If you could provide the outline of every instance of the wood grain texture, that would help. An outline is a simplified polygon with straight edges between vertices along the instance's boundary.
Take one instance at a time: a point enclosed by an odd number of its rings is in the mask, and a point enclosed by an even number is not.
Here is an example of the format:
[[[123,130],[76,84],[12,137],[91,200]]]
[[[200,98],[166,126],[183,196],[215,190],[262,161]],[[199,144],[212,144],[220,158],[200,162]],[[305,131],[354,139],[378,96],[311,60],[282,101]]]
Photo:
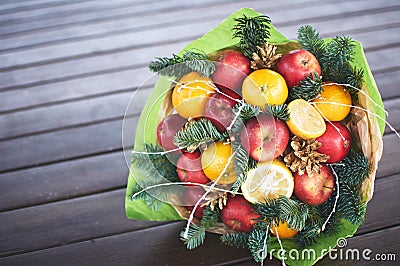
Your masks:
[[[125,189],[128,172],[121,142],[122,118],[131,94],[150,74],[146,67],[149,61],[158,56],[168,56],[211,29],[230,13],[244,6],[252,7],[270,16],[275,26],[290,39],[295,38],[299,25],[311,24],[325,37],[346,34],[362,42],[369,62],[389,115],[388,121],[399,130],[399,71],[400,3],[390,0],[375,1],[369,0],[326,0],[238,1],[202,0],[194,2],[157,0],[148,1],[136,0],[97,1],[31,0],[20,1],[2,0],[0,4],[0,191],[2,198],[0,205],[0,265],[188,265],[255,265],[247,251],[220,245],[217,235],[208,234],[204,246],[188,252],[179,239],[179,234],[186,222],[155,222],[128,220],[124,212]],[[348,242],[348,248],[370,248],[376,253],[398,253],[400,208],[398,198],[400,166],[397,162],[400,140],[386,128],[383,157],[379,165],[374,196],[368,206],[365,223]],[[131,126],[125,134],[131,137],[128,146],[132,146],[139,114],[156,80],[151,80],[137,92],[135,105],[130,109],[128,122]],[[320,265],[367,265],[373,261],[333,261],[326,257]],[[272,260],[267,265],[282,265],[278,260]]]

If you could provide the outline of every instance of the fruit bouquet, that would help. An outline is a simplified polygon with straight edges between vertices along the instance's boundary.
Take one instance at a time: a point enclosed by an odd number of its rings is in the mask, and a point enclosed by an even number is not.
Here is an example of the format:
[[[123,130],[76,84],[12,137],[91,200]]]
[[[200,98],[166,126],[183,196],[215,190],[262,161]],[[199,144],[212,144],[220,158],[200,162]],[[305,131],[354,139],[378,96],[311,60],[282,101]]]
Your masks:
[[[137,126],[126,199],[126,210],[128,218],[151,220],[188,220],[179,237],[190,250],[204,243],[207,231],[221,234],[221,242],[228,245],[249,249],[255,261],[262,262],[270,253],[288,264],[312,265],[337,245],[338,239],[352,236],[364,219],[367,203],[372,198],[375,174],[382,150],[382,135],[385,124],[385,111],[360,43],[343,36],[322,40],[317,31],[309,25],[298,28],[298,40],[289,41],[274,28],[268,17],[246,7],[232,14],[213,30],[184,48],[180,53],[153,61],[149,67],[161,76],[143,110]],[[299,253],[305,249],[312,249],[316,255],[297,262],[291,251]]]

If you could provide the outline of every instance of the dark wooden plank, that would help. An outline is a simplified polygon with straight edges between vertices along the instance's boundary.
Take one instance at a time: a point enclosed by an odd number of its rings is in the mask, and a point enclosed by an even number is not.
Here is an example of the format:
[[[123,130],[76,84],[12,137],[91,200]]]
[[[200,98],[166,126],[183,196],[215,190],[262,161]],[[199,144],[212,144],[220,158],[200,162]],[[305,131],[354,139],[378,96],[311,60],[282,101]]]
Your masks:
[[[0,141],[12,137],[18,137],[45,132],[50,132],[51,130],[73,126],[79,126],[80,124],[91,123],[112,119],[117,120],[122,120],[127,106],[131,97],[134,95],[135,99],[135,103],[129,111],[128,115],[139,115],[147,99],[151,92],[151,89],[138,90],[135,94],[131,92],[107,95],[107,96],[75,101],[57,105],[43,107],[31,110],[12,113],[0,116],[0,124],[4,127],[0,134]],[[31,121],[38,121],[32,124]]]
[[[122,149],[121,142],[122,120],[108,122],[69,129],[23,138],[0,142],[0,153],[3,154],[0,164],[1,173],[2,172],[23,167],[30,167],[41,164],[60,161],[64,161],[68,159],[109,152]],[[131,126],[125,134],[134,136],[136,128]],[[127,122],[136,125],[138,117],[128,118]],[[133,137],[132,141],[129,145],[133,144]]]
[[[51,82],[58,82],[87,76],[104,74],[110,71],[116,71],[126,69],[135,69],[143,66],[140,64],[141,60],[148,60],[150,54],[139,55],[133,52],[121,52],[123,53],[116,53],[111,56],[102,56],[63,62],[40,66],[36,66],[33,73],[30,68],[3,72],[0,75],[3,81],[2,86],[0,90],[4,91],[8,90],[24,88],[41,85]],[[372,51],[366,54],[369,63],[373,71],[380,71],[387,69],[398,67],[398,62],[393,60],[393,54],[400,53],[400,47],[391,47],[386,49]],[[166,46],[173,51],[179,51],[179,48],[173,44]],[[162,55],[162,51],[155,51],[151,50],[151,55],[158,54]],[[136,81],[132,86],[138,86],[144,80],[140,78],[140,81]],[[183,49],[187,40],[179,43]],[[132,56],[125,57],[130,53]],[[138,57],[138,62],[134,59]]]
[[[122,187],[126,185],[128,173],[128,167],[122,152],[113,152],[105,154],[78,159],[60,163],[37,167],[30,169],[5,173],[0,175],[1,184],[0,191],[2,198],[0,202],[0,211],[8,210],[62,200],[68,198],[91,194]]]
[[[143,2],[141,1],[118,0],[110,2],[106,1],[101,1],[89,0],[79,1],[73,0],[75,1],[42,1],[42,3],[27,6],[19,5],[15,8],[11,10],[0,9],[1,14],[0,17],[0,23],[8,25],[28,23],[49,18],[61,17],[65,17],[72,14],[81,14],[93,12],[106,9],[111,10],[114,8],[127,8],[143,4]],[[155,2],[151,5],[155,6]],[[6,15],[2,13],[6,11]]]
[[[77,0],[67,1],[55,1],[43,0],[37,1],[2,1],[1,9],[0,10],[0,14],[3,16],[8,16],[12,14],[23,12],[39,10],[45,8],[47,11],[50,8],[71,4],[76,4]],[[94,1],[92,0],[85,0],[88,1]]]
[[[64,28],[73,25],[91,23],[91,24],[103,21],[108,21],[131,16],[145,16],[154,12],[167,12],[176,9],[184,9],[194,7],[200,7],[205,5],[214,4],[223,1],[209,0],[202,0],[195,3],[188,4],[179,0],[175,0],[171,1],[159,1],[150,6],[145,3],[141,3],[141,5],[120,6],[115,8],[104,8],[100,9],[95,12],[88,12],[83,15],[79,11],[75,14],[67,11],[68,15],[58,17],[50,16],[50,17],[38,20],[33,20],[28,23],[5,25],[4,27],[0,27],[0,32],[5,36],[14,36],[24,34],[33,31],[42,31],[53,30],[57,28]],[[107,5],[107,0],[102,3]]]
[[[55,132],[37,135],[0,142],[0,152],[4,154],[0,163],[0,168],[2,172],[13,169],[47,163],[104,152],[112,151],[117,149],[121,149],[120,139],[117,132],[121,132],[121,120],[114,121],[68,129]],[[397,151],[400,143],[399,139],[393,134],[384,136],[384,146],[388,153],[382,160],[380,164],[381,175],[389,175],[400,171],[400,166],[392,163],[392,158],[396,158]],[[129,128],[132,132],[126,134],[134,136],[134,128]],[[137,118],[132,118],[131,122],[134,126]],[[25,149],[29,145],[30,149]],[[36,154],[41,154],[40,158]]]
[[[14,112],[9,114],[0,115],[0,122],[3,126],[3,130],[0,133],[0,141],[11,138],[20,137],[47,132],[56,129],[79,125],[87,123],[92,123],[110,119],[122,119],[124,113],[129,101],[133,94],[131,91],[123,93],[113,94],[79,101],[75,101],[51,106],[46,106],[25,111]],[[389,114],[388,121],[395,129],[400,131],[400,122],[398,118],[400,114],[400,97],[386,102],[385,107]],[[149,89],[139,90],[134,94],[135,104],[131,105],[128,115],[139,115],[146,101],[152,90],[150,87]],[[386,132],[391,132],[387,126]],[[29,123],[32,121],[39,121],[36,123]]]
[[[125,217],[124,206],[124,199],[125,189],[121,189],[110,192],[65,201],[46,204],[34,207],[0,213],[0,220],[2,225],[0,230],[2,238],[0,245],[1,256],[20,253],[40,249],[46,246],[58,246],[98,237],[105,236],[122,232],[132,231],[161,224],[160,222],[141,221],[129,220]],[[27,218],[20,219],[21,214]],[[20,239],[25,239],[21,243]],[[30,238],[26,238],[29,234]]]
[[[179,222],[140,231],[136,234],[133,232],[107,237],[51,249],[0,259],[1,265],[11,265],[17,263],[23,263],[29,254],[31,265],[49,265],[50,261],[57,261],[62,257],[68,257],[67,265],[74,265],[78,264],[93,265],[100,263],[104,264],[121,265],[127,265],[131,264],[138,265],[211,265],[224,262],[229,259],[248,257],[250,253],[243,249],[235,249],[218,243],[218,237],[214,234],[208,234],[206,242],[203,246],[188,252],[182,243],[179,239],[179,233],[184,226],[184,222]]]
[[[347,240],[346,248],[340,249],[336,252],[337,258],[340,258],[340,252],[342,252],[342,259],[338,259],[334,260],[334,265],[396,265],[400,254],[399,255],[400,245],[398,239],[400,232],[400,226],[389,228],[385,230],[374,232],[364,235],[355,237]],[[320,265],[332,265],[332,261],[328,256],[321,261]],[[352,257],[351,253],[354,249],[358,250],[360,260],[355,259],[358,257]],[[388,259],[387,255],[391,256],[391,259],[386,261],[379,261],[384,256]],[[366,252],[364,258],[362,252],[367,249],[371,250],[371,253]],[[346,253],[348,254],[347,259],[346,258]],[[380,257],[375,257],[377,255]]]
[[[400,139],[394,134],[388,134],[383,136],[383,149],[384,154],[382,157],[381,161],[379,162],[377,174],[379,176],[386,176],[391,175],[395,173],[400,173],[400,163],[399,165],[398,160],[399,156],[398,153],[400,150]]]
[[[188,7],[185,11],[185,18],[179,16],[180,10],[172,10],[165,12],[149,14],[144,17],[131,16],[109,21],[98,22],[95,24],[86,24],[72,25],[66,28],[57,29],[43,32],[27,32],[26,34],[17,36],[11,36],[4,38],[0,45],[0,51],[11,51],[15,49],[38,47],[40,45],[53,45],[57,43],[63,43],[104,36],[106,35],[111,36],[124,34],[156,27],[165,27],[172,24],[189,23],[195,20],[218,20],[222,20],[228,13],[236,10],[243,6],[243,2],[238,1],[233,3],[225,4],[223,8],[204,6],[193,9]],[[397,12],[387,12],[385,17],[374,14],[355,16],[351,16],[345,20],[354,22],[341,24],[340,30],[357,27],[365,27],[365,23],[370,24],[373,20],[375,25],[380,25],[389,21],[393,23],[399,20]],[[278,3],[270,3],[267,10],[268,14],[278,13],[287,8],[288,3],[279,1]],[[305,4],[297,1],[292,8],[301,8]],[[251,2],[252,6],[257,9],[263,7],[262,5],[258,6],[255,2]],[[311,1],[305,5],[315,5],[318,3]],[[328,23],[321,21],[323,25]],[[189,22],[184,20],[190,18]],[[329,31],[333,29],[328,26]],[[287,30],[290,30],[295,27],[291,27]],[[330,19],[335,21],[335,18]]]
[[[374,77],[381,94],[382,98],[385,99],[398,97],[399,90],[397,88],[398,84],[400,84],[400,70],[394,70],[396,71],[391,71],[382,73],[374,74]]]
[[[12,91],[4,92],[0,92],[2,103],[0,106],[0,110],[3,111],[23,108],[26,107],[38,105],[43,105],[47,103],[57,103],[79,99],[83,99],[97,95],[104,95],[121,92],[134,91],[136,87],[140,86],[139,82],[134,82],[134,77],[141,77],[141,83],[145,80],[146,77],[150,77],[152,73],[145,68],[135,69],[119,70],[115,72],[109,72],[105,74],[85,77],[65,81],[57,84],[51,83],[42,85],[35,87]]]
[[[14,256],[0,260],[3,263],[21,262],[29,258],[31,263],[47,265],[46,261],[53,261],[67,254],[71,264],[89,264],[98,262],[98,258],[106,259],[106,263],[117,264],[127,264],[133,257],[138,265],[163,264],[173,264],[177,262],[194,264],[203,263],[208,265],[233,260],[245,259],[250,255],[245,250],[230,248],[219,244],[217,235],[208,234],[204,245],[192,251],[186,251],[178,236],[186,222],[179,222],[148,229],[111,236],[64,246],[41,250],[25,254]],[[371,232],[398,224],[398,218],[400,214],[396,188],[400,185],[399,175],[377,180],[375,199],[369,204],[366,223],[360,230],[361,235],[349,240],[349,243],[354,243],[370,236],[367,232]],[[30,239],[28,235],[21,235],[18,248]],[[383,238],[381,245],[391,245],[390,240]],[[391,203],[382,206],[382,201]],[[132,241],[143,244],[132,245]],[[376,232],[382,235],[386,230]],[[57,239],[57,235],[53,234],[53,238]],[[355,246],[363,247],[362,243]],[[26,237],[27,241],[20,241]],[[58,206],[61,210],[63,207]],[[22,211],[21,215],[25,215]]]
[[[143,32],[137,31],[102,37],[90,40],[84,40],[72,43],[60,43],[55,46],[50,46],[40,47],[29,53],[29,51],[18,51],[0,56],[0,59],[4,62],[5,66],[11,63],[20,64],[26,60],[30,61],[24,63],[39,61],[43,57],[47,59],[56,57],[57,58],[82,54],[97,52],[107,49],[107,50],[121,48],[121,45],[125,47],[130,47],[141,44],[148,45],[151,43],[157,43],[172,39],[193,37],[199,34],[202,35],[210,29],[217,24],[231,12],[228,11],[233,11],[240,6],[229,9],[229,6],[222,9],[226,12],[221,13],[217,16],[207,16],[208,12],[197,12],[193,19],[186,21],[182,21],[175,23],[168,23],[169,18],[164,25],[163,20],[158,20],[157,17],[150,20],[153,25],[155,20],[162,24],[157,27],[149,29]],[[343,13],[342,10],[331,8],[332,3],[324,2],[318,5],[315,5],[311,11],[309,6],[304,5],[298,9],[306,9],[310,17],[310,22],[317,18],[323,21],[331,20]],[[282,27],[287,22],[287,18],[291,18],[291,26],[296,29],[298,25],[304,24],[302,12],[293,13],[288,9],[283,8],[270,11],[276,17],[273,21],[278,27]],[[341,3],[343,9],[356,10],[364,8],[373,12],[374,8],[377,4],[372,5],[365,3],[360,6],[345,2]],[[265,12],[270,12],[264,6],[263,2],[254,2],[252,6],[261,11],[265,9]],[[176,29],[178,24],[190,26],[192,28],[185,31],[185,27],[180,31]],[[321,13],[319,5],[328,5],[323,14]],[[33,35],[31,39],[41,40],[43,36],[39,35],[35,37]],[[341,23],[352,27],[352,23],[345,23],[342,17]],[[313,13],[320,14],[316,18],[311,17]],[[391,1],[388,3],[389,7],[395,2]],[[385,3],[377,2],[373,2],[383,5]],[[199,17],[199,13],[205,14]],[[119,28],[115,28],[117,34]],[[165,35],[165,31],[171,34]]]
[[[97,76],[91,76],[78,79],[65,81],[57,85],[58,90],[54,89],[54,84],[47,84],[36,87],[14,91],[0,92],[1,98],[6,99],[0,106],[0,112],[11,110],[17,110],[23,108],[28,108],[32,106],[42,105],[48,103],[56,103],[62,101],[80,98],[115,91],[125,90],[135,84],[125,77],[135,76],[142,77],[151,74],[144,70],[140,69],[131,71],[144,71],[143,73],[131,75],[128,70],[114,73],[110,73],[105,76],[101,75]],[[376,74],[375,77],[383,98],[388,98],[398,96],[397,90],[394,89],[399,81],[399,75],[395,72]],[[153,50],[150,50],[147,60],[151,60],[155,54]],[[379,34],[380,40],[384,40],[389,37]],[[396,36],[392,29],[387,36]],[[369,41],[364,45],[368,48]],[[371,67],[375,66],[370,61]],[[386,31],[381,31],[386,33]]]
[[[356,234],[359,235],[378,230],[380,228],[385,228],[389,227],[393,225],[398,225],[400,216],[400,202],[396,198],[396,190],[397,192],[400,185],[400,174],[398,173],[395,175],[384,178],[380,178],[376,180],[374,194],[372,200],[368,203],[366,216],[364,224],[359,228]]]

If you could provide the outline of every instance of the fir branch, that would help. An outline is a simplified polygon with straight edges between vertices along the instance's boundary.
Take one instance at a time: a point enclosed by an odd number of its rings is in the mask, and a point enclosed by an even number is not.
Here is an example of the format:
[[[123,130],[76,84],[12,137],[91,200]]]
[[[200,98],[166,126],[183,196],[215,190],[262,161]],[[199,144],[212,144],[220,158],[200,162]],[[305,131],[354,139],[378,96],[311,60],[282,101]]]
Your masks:
[[[359,190],[356,191],[347,184],[341,182],[340,187],[340,196],[337,205],[337,212],[341,214],[343,218],[347,219],[349,221],[353,224],[358,225],[362,224],[364,221],[365,212],[366,208],[366,203],[362,201],[362,196]]]
[[[350,67],[350,63],[353,61],[355,44],[353,40],[349,37],[344,36],[336,37],[329,42],[326,47],[326,51],[324,56],[320,62],[322,70],[322,74],[326,81],[332,81],[340,83],[347,83],[347,78],[346,73]]]
[[[314,72],[312,77],[307,77],[298,84],[291,89],[290,94],[291,99],[303,99],[307,101],[314,99],[320,94],[323,89],[322,86],[323,82],[321,78],[318,74],[319,73]]]
[[[277,223],[278,223],[278,219],[280,212],[279,204],[279,200],[277,199],[270,199],[265,201],[265,203],[259,203],[254,205],[255,208],[257,212],[260,216],[260,219],[269,224],[273,221]]]
[[[364,182],[364,180],[368,178],[370,174],[371,168],[368,158],[360,151],[352,148],[348,156],[338,163],[333,165],[333,167],[338,176],[342,177],[341,181],[353,188],[356,189]]]
[[[267,250],[265,250],[265,245],[264,247],[265,240],[267,237],[266,243],[268,246],[269,239],[269,235],[267,231],[259,228],[253,228],[250,232],[247,243],[247,246],[252,255],[254,260],[257,262],[261,262],[262,256],[262,255],[266,256],[266,254],[263,254],[259,251],[267,252]]]
[[[185,64],[185,66],[193,71],[197,71],[198,72],[203,76],[209,77],[210,75],[214,73],[215,69],[215,65],[213,62],[209,61],[206,54],[202,52],[199,52],[187,51],[183,54],[182,59]]]
[[[197,149],[201,145],[211,141],[219,141],[230,138],[227,132],[220,133],[216,128],[211,121],[205,118],[202,118],[198,120],[193,120],[184,128],[179,131],[174,137],[174,143],[179,147],[188,149],[188,151],[193,151]]]
[[[318,238],[320,237],[321,231],[320,226],[316,224],[308,224],[304,229],[297,234],[295,238],[296,244],[297,246],[301,248],[305,248],[315,243]]]
[[[130,197],[131,200],[143,200],[147,207],[148,207],[152,210],[155,211],[159,209],[164,203],[164,202],[153,196],[147,192],[145,191],[140,192],[142,193],[135,194],[138,192],[141,190],[140,186],[136,185],[136,186],[133,190],[132,188],[132,193]],[[131,196],[136,194],[135,198]]]
[[[137,152],[133,152],[131,156],[131,163],[136,167],[144,172],[149,173],[149,177],[150,176],[154,177],[147,183],[154,181],[153,184],[155,184],[164,178],[172,182],[179,181],[174,163],[177,161],[178,157],[177,155],[169,154],[170,155],[163,154],[164,150],[159,146],[155,144],[144,144],[144,153]]]
[[[309,25],[304,25],[306,26],[301,26],[298,30],[298,40],[301,45],[303,49],[310,51],[317,59],[319,61],[324,57],[325,51],[325,46],[324,41],[320,36],[318,32],[311,26]]]
[[[286,221],[289,226],[294,229],[301,230],[305,227],[309,212],[309,206],[306,204],[300,201],[281,196],[278,201],[279,211],[279,219],[282,221]]]
[[[232,186],[232,190],[233,192],[237,192],[240,188],[243,183],[246,179],[249,163],[249,155],[244,149],[240,143],[241,142],[236,142],[236,141],[232,143],[232,148],[234,152],[234,169],[236,173],[237,179]]]
[[[201,226],[200,227],[194,224],[190,224],[190,225],[187,238],[184,238],[185,229],[180,234],[180,238],[184,243],[186,245],[187,249],[194,249],[204,243],[206,235],[205,230],[205,228]]]
[[[243,17],[235,19],[236,23],[235,27],[233,29],[234,31],[233,38],[240,38],[239,45],[245,56],[251,59],[253,54],[254,53],[258,54],[257,46],[261,46],[266,43],[270,35],[269,31],[270,27],[271,20],[268,16],[262,15],[254,17],[248,17],[244,14]]]
[[[171,76],[181,76],[192,71],[200,72],[199,73],[204,76],[210,76],[215,70],[215,64],[207,59],[207,55],[203,52],[197,51],[199,52],[191,51],[185,51],[185,53],[181,56],[174,54],[170,58],[168,57],[157,58],[157,60],[150,62],[149,67],[150,71],[156,72],[162,75]]]
[[[203,211],[203,215],[201,221],[201,226],[205,228],[206,229],[216,226],[219,220],[220,212],[219,208],[214,208],[214,210],[211,210],[210,206],[206,206]]]
[[[249,235],[249,233],[245,232],[239,232],[235,233],[231,233],[225,234],[220,236],[220,239],[221,243],[222,243],[229,246],[240,248],[248,248],[247,243]]]
[[[290,113],[287,107],[287,104],[284,104],[280,105],[267,105],[267,112],[271,114],[275,117],[280,120],[285,121],[289,120],[290,116]]]
[[[260,107],[252,105],[250,105],[242,102],[237,104],[232,108],[232,116],[234,120],[234,122],[232,126],[231,133],[235,134],[241,132],[245,123],[246,122],[250,119],[256,116],[260,113]]]

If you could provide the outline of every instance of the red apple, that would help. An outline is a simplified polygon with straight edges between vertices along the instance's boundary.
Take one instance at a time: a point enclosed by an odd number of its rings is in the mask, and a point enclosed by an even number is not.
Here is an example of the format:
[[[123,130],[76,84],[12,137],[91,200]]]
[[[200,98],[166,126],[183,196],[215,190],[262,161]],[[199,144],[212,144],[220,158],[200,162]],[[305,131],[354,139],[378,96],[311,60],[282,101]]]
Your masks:
[[[317,72],[320,77],[321,73],[321,68],[319,63],[315,56],[310,52],[306,50],[292,50],[281,58],[277,64],[276,71],[281,74],[284,78],[289,88],[290,88],[298,84],[300,81],[309,76],[312,76],[314,72]]]
[[[249,153],[250,157],[258,161],[268,161],[276,158],[284,152],[289,142],[289,131],[285,123],[265,113],[261,113],[261,114],[247,121],[245,125],[244,129],[241,133],[241,142],[245,150]]]
[[[183,182],[189,182],[203,184],[210,182],[210,181],[204,173],[202,169],[201,158],[201,153],[197,150],[191,153],[187,152],[182,154],[179,158],[177,162],[177,169],[176,169],[179,180]]]
[[[229,89],[220,89],[222,93],[217,93],[213,94],[213,96],[209,98],[205,106],[205,115],[215,126],[220,132],[225,132],[231,123],[232,121],[232,108],[239,102],[235,100],[240,100],[241,96],[234,91]]]
[[[235,50],[227,50],[222,52],[217,56],[216,61],[216,69],[212,76],[212,79],[217,86],[221,88],[227,88],[238,91],[241,89],[241,86],[244,79],[251,72],[250,65],[250,60],[240,52]]]
[[[159,124],[157,128],[157,140],[158,142],[164,150],[172,150],[178,148],[173,142],[173,138],[176,134],[183,126],[183,125],[188,121],[177,114],[171,114],[163,119]]]
[[[222,209],[220,217],[223,223],[228,227],[236,231],[243,232],[250,232],[257,220],[260,216],[255,211],[248,201],[246,201],[244,197],[237,194],[236,196],[228,198],[227,205]]]
[[[335,180],[334,176],[328,166],[321,164],[320,173],[314,172],[311,177],[306,173],[299,175],[297,171],[294,175],[294,194],[302,201],[307,204],[314,206],[320,205],[328,200],[332,193],[335,185]]]
[[[187,187],[184,193],[183,197],[183,201],[185,205],[186,208],[191,211],[193,210],[195,205],[206,192],[202,187],[197,186],[193,186],[191,187]],[[205,202],[200,202],[195,211],[194,216],[195,217],[199,219],[201,219],[203,215],[204,207],[200,206]]]
[[[350,150],[352,141],[351,135],[349,130],[345,126],[338,122],[330,122],[332,123],[326,122],[326,130],[324,134],[316,139],[317,141],[321,142],[322,146],[316,151],[330,156],[326,163],[336,163],[340,161],[346,157]]]

